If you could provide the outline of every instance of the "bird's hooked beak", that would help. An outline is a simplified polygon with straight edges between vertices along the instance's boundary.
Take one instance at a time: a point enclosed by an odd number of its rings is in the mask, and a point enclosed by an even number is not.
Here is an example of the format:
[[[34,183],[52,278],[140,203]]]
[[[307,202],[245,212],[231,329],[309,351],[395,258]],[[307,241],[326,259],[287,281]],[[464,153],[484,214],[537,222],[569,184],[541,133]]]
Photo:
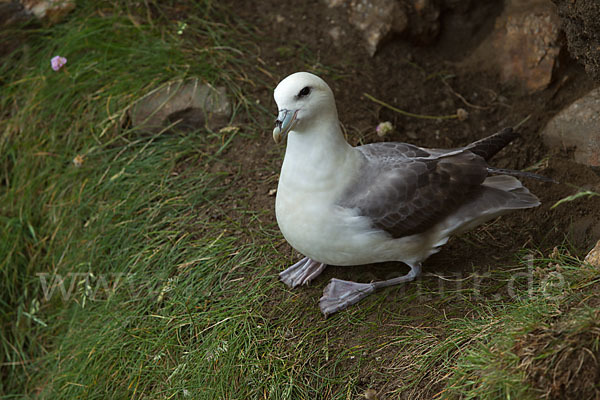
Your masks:
[[[299,110],[291,110],[283,109],[279,111],[277,120],[275,122],[275,127],[273,131],[273,138],[276,144],[281,142],[283,138],[288,132],[292,130],[296,123],[297,119],[297,115]]]

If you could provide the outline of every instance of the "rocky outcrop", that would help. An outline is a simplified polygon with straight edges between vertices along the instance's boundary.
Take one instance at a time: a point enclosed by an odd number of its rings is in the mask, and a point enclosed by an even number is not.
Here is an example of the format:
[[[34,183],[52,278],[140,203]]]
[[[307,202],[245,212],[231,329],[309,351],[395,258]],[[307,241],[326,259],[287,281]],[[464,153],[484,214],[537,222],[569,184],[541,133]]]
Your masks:
[[[32,14],[37,18],[48,24],[54,24],[61,21],[65,16],[75,8],[75,0],[22,0],[21,2],[26,10]]]
[[[406,29],[408,21],[407,16],[397,0],[351,0],[349,7],[349,21],[353,25],[362,33],[365,40],[367,49],[370,55],[374,55],[380,43],[392,33],[401,33]]]
[[[502,81],[507,82],[513,82],[520,85],[528,92],[532,93],[544,89],[552,82],[553,72],[557,64],[560,51],[563,45],[560,32],[560,20],[550,0],[509,0],[502,15],[497,18],[493,32],[487,41],[483,43],[479,54],[499,70]]]
[[[600,88],[597,88],[581,98],[577,100],[553,117],[542,131],[542,136],[546,144],[550,147],[565,150],[572,149],[575,161],[592,167],[600,167]]]
[[[221,87],[217,88],[201,83],[197,78],[192,80],[172,82],[155,90],[142,98],[133,106],[130,112],[130,116],[133,126],[143,131],[158,132],[171,125],[181,130],[192,130],[204,127],[215,129],[226,125],[231,115],[231,107],[226,94],[225,88]]]
[[[380,46],[388,39],[396,35],[404,35],[414,42],[420,44],[429,44],[436,38],[440,30],[440,8],[439,1],[433,0],[352,0],[348,2],[340,0],[323,0],[330,7],[337,7],[346,8],[349,23],[361,32],[365,42],[365,46],[369,54],[373,56]]]

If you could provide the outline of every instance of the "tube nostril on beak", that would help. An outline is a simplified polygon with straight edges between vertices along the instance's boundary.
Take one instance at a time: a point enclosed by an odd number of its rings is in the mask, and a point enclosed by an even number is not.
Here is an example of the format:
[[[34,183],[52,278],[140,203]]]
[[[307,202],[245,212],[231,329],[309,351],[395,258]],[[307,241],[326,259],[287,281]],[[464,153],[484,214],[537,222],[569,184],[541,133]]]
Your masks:
[[[297,120],[296,118],[299,110],[295,110],[281,109],[277,118],[274,125],[273,136],[276,143],[279,143],[286,134],[293,129],[295,125]]]

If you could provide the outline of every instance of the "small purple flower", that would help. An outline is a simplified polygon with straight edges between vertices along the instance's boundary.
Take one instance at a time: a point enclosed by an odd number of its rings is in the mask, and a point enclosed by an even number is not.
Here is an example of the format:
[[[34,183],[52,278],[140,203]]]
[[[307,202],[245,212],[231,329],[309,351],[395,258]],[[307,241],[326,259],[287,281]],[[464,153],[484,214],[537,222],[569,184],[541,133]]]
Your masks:
[[[60,56],[56,56],[51,59],[51,66],[54,71],[58,71],[60,69],[67,63],[67,59],[64,57]]]

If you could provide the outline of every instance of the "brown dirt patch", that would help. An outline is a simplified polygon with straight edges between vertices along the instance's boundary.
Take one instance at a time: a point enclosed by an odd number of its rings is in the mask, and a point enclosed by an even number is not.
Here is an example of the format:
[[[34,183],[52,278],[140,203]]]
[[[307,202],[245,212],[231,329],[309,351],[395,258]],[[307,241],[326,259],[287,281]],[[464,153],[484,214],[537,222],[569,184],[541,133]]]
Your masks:
[[[600,4],[595,0],[580,0],[576,1],[566,0],[553,0],[557,7],[563,22],[563,26],[569,45],[569,49],[572,55],[576,58],[585,66],[586,70],[596,81],[600,81]]]

